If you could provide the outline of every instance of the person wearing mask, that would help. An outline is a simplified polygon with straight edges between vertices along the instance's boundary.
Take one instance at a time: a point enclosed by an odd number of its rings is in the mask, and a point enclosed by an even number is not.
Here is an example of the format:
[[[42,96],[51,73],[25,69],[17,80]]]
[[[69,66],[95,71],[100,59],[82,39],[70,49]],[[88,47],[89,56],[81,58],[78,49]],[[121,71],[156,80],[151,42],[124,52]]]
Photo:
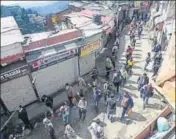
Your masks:
[[[112,94],[111,93],[110,98],[107,99],[107,114],[108,118],[112,123],[113,117],[116,113],[116,102],[114,98],[114,94]]]
[[[141,94],[140,95],[143,101],[143,109],[147,108],[146,107],[146,105],[148,105],[149,98],[153,96],[153,88],[151,83],[149,84],[147,84],[142,87],[140,91]]]
[[[92,123],[88,128],[88,130],[93,130],[93,134],[95,139],[100,139],[104,136],[103,131],[103,129],[101,125],[100,124],[100,119],[98,119],[94,122],[92,122]]]
[[[133,108],[134,104],[132,97],[130,96],[128,92],[124,92],[124,94],[122,98],[121,104],[122,108],[122,113],[120,118],[121,122],[123,120],[125,115],[128,111],[128,110]]]
[[[33,126],[29,120],[28,115],[26,109],[22,106],[20,105],[18,109],[18,117],[21,121],[22,120],[25,125],[25,129],[28,128],[26,129],[33,130]]]
[[[66,88],[67,96],[69,101],[70,107],[73,107],[74,106],[73,101],[73,100],[75,97],[74,92],[73,94],[73,89],[67,82],[65,86]]]
[[[112,68],[112,63],[111,59],[107,56],[105,61],[106,73],[106,78],[109,79],[110,71]]]
[[[87,102],[83,96],[78,103],[79,110],[79,114],[80,120],[82,119],[84,121],[86,117],[87,106]]]
[[[114,70],[116,67],[116,62],[117,58],[116,54],[113,54],[111,58],[112,63]]]
[[[148,51],[147,56],[145,60],[145,63],[144,70],[147,70],[147,67],[151,61],[151,53],[149,52]]]
[[[122,79],[121,74],[121,72],[119,71],[115,73],[114,72],[113,79],[112,78],[114,85],[116,88],[117,93],[119,93],[119,88],[121,84]]]
[[[86,85],[87,85],[85,81],[82,77],[79,77],[78,79],[78,83],[79,89],[83,96],[85,95],[86,91]]]
[[[52,116],[51,115],[52,120],[54,118],[53,105],[53,98],[49,96],[45,95],[43,95],[41,99],[42,102],[46,104],[45,105],[48,109],[50,112]]]
[[[134,66],[134,62],[132,56],[128,61],[127,66],[128,64],[127,73],[131,75],[132,73],[132,67]]]
[[[137,79],[138,86],[138,90],[139,90],[145,85],[149,83],[149,78],[145,72],[143,75],[139,76],[138,81]]]

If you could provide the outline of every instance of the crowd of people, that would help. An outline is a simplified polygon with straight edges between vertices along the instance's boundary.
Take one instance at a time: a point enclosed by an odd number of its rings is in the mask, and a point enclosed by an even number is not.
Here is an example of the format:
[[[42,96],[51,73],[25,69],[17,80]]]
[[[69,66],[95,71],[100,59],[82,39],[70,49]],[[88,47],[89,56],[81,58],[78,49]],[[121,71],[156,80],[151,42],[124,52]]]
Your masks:
[[[72,86],[68,83],[65,84],[65,87],[68,100],[63,103],[58,110],[54,111],[53,106],[53,98],[44,94],[40,100],[44,103],[48,110],[45,114],[45,118],[43,119],[43,123],[51,139],[56,139],[55,130],[52,122],[54,118],[55,112],[62,117],[63,122],[65,126],[65,130],[64,135],[69,139],[78,139],[79,137],[74,130],[71,125],[71,117],[72,109],[77,107],[80,120],[84,122],[86,118],[88,104],[86,98],[86,94],[92,92],[93,100],[95,107],[96,112],[98,112],[99,103],[103,95],[104,98],[104,104],[106,105],[107,117],[113,123],[113,119],[116,115],[116,106],[119,105],[122,107],[122,113],[121,111],[120,121],[123,121],[126,114],[130,115],[135,104],[134,105],[133,99],[129,92],[120,90],[122,89],[119,88],[123,88],[129,76],[133,74],[132,70],[135,63],[133,59],[133,52],[135,48],[136,44],[136,38],[135,34],[137,31],[137,36],[140,41],[143,29],[143,21],[136,22],[138,21],[133,20],[130,25],[130,35],[129,33],[130,41],[130,45],[127,46],[126,51],[126,62],[119,71],[116,69],[117,55],[120,48],[120,38],[121,36],[118,30],[115,36],[116,38],[112,51],[111,56],[107,56],[105,60],[106,80],[103,85],[103,89],[98,87],[98,83],[99,72],[95,67],[91,73],[92,85],[91,83],[91,92],[88,88],[88,82],[87,84],[83,77],[79,77],[78,80],[79,92],[75,93]],[[153,73],[152,77],[156,76],[162,61],[161,45],[157,43],[156,37],[154,38],[152,46],[152,51],[155,55],[151,58],[151,52],[148,52],[146,57],[145,62],[144,70],[147,71],[148,66],[153,60]],[[149,81],[149,76],[145,73],[139,77],[137,81],[138,87],[139,93],[140,91],[140,96],[143,101],[143,108],[145,109],[148,103],[149,98],[153,96],[153,89],[152,85]],[[28,129],[32,131],[34,127],[29,120],[27,112],[24,107],[20,105],[18,112],[18,116],[23,122],[25,126],[25,129]],[[89,128],[93,130],[94,136],[99,139],[103,136],[103,128],[100,123],[102,122],[98,119],[92,123]],[[114,73],[111,81],[110,79],[110,73]]]

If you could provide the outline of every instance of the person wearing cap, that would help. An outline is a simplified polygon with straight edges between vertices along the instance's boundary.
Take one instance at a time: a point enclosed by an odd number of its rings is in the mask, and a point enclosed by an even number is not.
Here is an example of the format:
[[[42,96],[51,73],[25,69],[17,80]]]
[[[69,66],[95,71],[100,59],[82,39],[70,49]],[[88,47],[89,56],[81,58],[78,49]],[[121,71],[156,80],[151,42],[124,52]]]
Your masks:
[[[92,123],[88,128],[89,130],[93,130],[93,134],[95,139],[101,139],[102,136],[103,138],[103,129],[101,125],[99,124],[101,123],[100,119],[95,120],[97,121],[92,122]]]
[[[78,104],[79,109],[79,113],[80,121],[82,119],[84,121],[86,117],[87,106],[87,102],[83,96],[79,101]]]
[[[113,115],[117,114],[116,113],[116,102],[114,98],[114,94],[112,94],[111,93],[110,98],[107,99],[107,115],[108,119],[112,122],[113,118]]]

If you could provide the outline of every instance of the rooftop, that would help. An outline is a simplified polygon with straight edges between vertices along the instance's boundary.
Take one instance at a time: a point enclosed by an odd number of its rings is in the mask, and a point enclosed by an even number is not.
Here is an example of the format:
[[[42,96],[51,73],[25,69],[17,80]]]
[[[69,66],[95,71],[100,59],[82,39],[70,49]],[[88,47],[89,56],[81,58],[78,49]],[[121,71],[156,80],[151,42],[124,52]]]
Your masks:
[[[4,46],[12,44],[19,42],[23,42],[24,39],[17,24],[15,20],[12,16],[8,16],[10,17],[5,17],[1,18],[1,47]]]
[[[87,5],[87,3],[83,2],[72,2],[70,3],[69,4],[69,5],[77,7],[81,7],[85,5]]]
[[[80,30],[74,29],[68,29],[66,30],[62,30],[57,33],[53,34],[48,38],[47,42],[49,46],[57,45],[71,40],[77,39],[81,37],[82,37],[82,32]],[[42,32],[44,33],[40,33],[28,35],[33,41],[29,42],[29,44],[25,44],[24,47],[25,52],[33,51],[45,48],[46,46],[46,39],[50,33],[48,32]]]

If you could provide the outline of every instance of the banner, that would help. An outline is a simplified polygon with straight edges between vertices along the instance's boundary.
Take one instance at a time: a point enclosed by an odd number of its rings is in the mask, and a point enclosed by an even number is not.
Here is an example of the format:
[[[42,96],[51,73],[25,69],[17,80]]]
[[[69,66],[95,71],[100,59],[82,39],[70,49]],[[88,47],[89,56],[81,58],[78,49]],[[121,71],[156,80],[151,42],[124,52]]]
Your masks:
[[[20,67],[13,70],[8,71],[3,73],[1,73],[1,83],[5,81],[10,80],[14,78],[19,77],[25,75],[29,73],[29,70],[28,65],[26,65],[21,67]]]
[[[84,56],[100,48],[100,41],[98,40],[95,41],[81,48],[80,49],[80,56]]]

